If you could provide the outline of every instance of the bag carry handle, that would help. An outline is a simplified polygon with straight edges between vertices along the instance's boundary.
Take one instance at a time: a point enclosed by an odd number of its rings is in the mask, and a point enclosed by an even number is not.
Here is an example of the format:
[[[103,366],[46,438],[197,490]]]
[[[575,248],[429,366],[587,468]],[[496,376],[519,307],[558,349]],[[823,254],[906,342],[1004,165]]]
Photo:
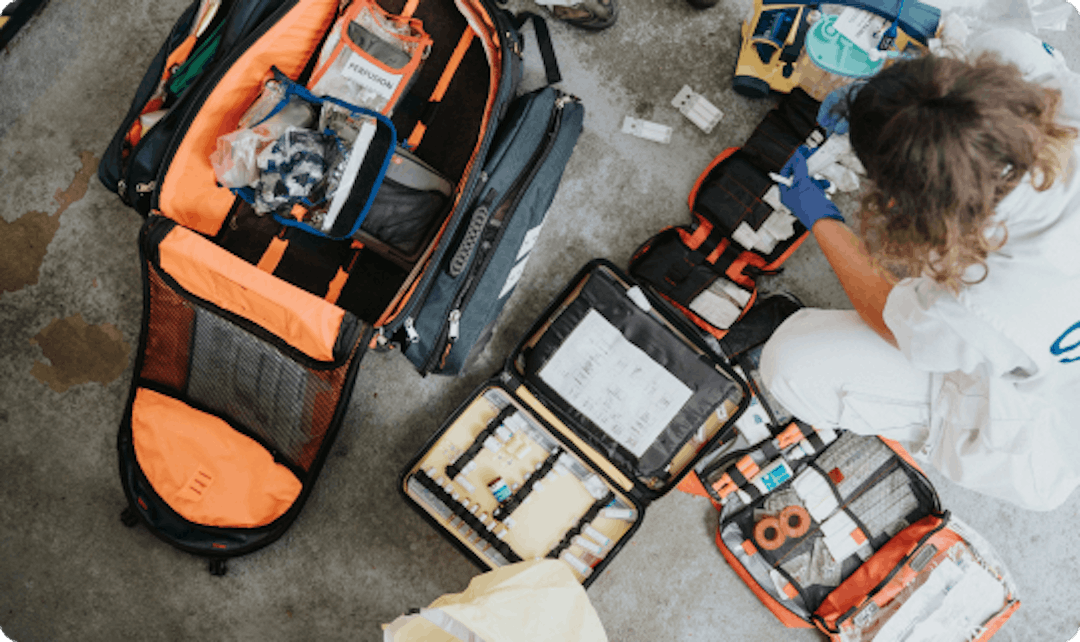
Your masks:
[[[538,14],[526,11],[515,15],[507,12],[511,19],[513,25],[519,32],[528,21],[532,20],[538,46],[545,70],[547,84],[552,85],[560,82],[562,78],[548,27],[545,18]],[[505,4],[505,0],[500,0],[501,4]],[[522,44],[524,47],[524,39],[522,35]]]

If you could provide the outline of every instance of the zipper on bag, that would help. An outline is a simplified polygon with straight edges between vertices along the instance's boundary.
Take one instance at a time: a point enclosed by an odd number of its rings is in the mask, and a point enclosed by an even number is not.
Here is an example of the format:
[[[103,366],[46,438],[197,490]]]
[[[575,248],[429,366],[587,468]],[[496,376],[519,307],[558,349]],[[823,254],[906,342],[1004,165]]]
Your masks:
[[[526,166],[526,170],[520,174],[499,204],[491,209],[476,245],[475,255],[465,277],[458,288],[439,336],[421,370],[424,375],[442,367],[460,332],[461,309],[468,303],[493,255],[492,249],[497,247],[507,226],[503,224],[505,219],[513,214],[531,183],[553,147],[559,133],[564,106],[574,98],[568,95],[560,95],[556,99],[543,144],[539,146]]]
[[[300,0],[290,0],[279,7],[245,38],[242,44],[229,52],[227,57],[214,64],[213,77],[208,76],[200,87],[201,93],[187,106],[177,126],[168,150],[162,158],[155,183],[161,185],[174,156],[188,129],[206,101],[235,62],[246,53],[251,46],[263,36],[286,15],[299,4]],[[157,209],[158,192],[154,190],[151,209]]]

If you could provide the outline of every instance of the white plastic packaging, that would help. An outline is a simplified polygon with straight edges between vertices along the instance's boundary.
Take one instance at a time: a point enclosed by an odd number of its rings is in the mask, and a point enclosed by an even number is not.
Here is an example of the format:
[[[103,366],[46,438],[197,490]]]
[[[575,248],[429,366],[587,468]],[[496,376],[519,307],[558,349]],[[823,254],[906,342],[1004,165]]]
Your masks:
[[[622,132],[630,134],[640,138],[660,143],[666,144],[670,142],[672,135],[672,127],[661,124],[626,116],[623,123]]]
[[[723,117],[723,113],[714,105],[687,85],[684,85],[672,101],[672,105],[677,108],[680,112],[706,133],[710,133]]]

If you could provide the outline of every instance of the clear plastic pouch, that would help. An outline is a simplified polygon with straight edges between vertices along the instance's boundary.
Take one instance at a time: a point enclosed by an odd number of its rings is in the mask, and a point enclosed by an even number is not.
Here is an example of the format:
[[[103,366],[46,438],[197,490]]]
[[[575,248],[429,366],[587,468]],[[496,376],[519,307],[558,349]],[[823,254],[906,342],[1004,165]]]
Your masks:
[[[262,93],[239,120],[242,128],[221,137],[211,159],[220,182],[253,206],[258,214],[271,213],[280,223],[332,238],[345,238],[353,234],[363,221],[382,182],[396,145],[396,132],[390,120],[382,114],[330,97],[317,96],[274,69],[274,77],[268,81]],[[330,124],[342,126],[341,134],[330,126],[322,127],[319,123],[327,105],[332,105],[347,117]]]
[[[267,81],[260,95],[239,120],[239,129],[219,137],[215,151],[211,154],[211,162],[219,183],[231,189],[255,187],[259,181],[258,157],[290,128],[305,129],[315,124],[316,107],[300,97],[289,92],[281,80],[275,78]]]
[[[324,96],[331,96],[355,105],[390,115],[399,98],[406,93],[429,50],[432,42],[419,20],[387,13],[372,0],[355,0],[343,16],[338,20],[323,46],[309,86],[314,93]]]

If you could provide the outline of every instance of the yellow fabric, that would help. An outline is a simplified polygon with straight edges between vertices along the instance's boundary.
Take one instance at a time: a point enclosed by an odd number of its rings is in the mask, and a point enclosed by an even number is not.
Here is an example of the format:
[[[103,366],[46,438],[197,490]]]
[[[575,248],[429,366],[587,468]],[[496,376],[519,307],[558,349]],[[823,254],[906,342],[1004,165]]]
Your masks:
[[[467,627],[485,642],[606,642],[607,638],[598,617],[581,585],[563,562],[545,559],[509,565],[475,577],[463,593],[446,595],[435,600],[429,608],[439,610]],[[413,616],[407,625],[398,629],[390,640],[394,642],[457,642],[460,638],[452,636],[420,616]]]

